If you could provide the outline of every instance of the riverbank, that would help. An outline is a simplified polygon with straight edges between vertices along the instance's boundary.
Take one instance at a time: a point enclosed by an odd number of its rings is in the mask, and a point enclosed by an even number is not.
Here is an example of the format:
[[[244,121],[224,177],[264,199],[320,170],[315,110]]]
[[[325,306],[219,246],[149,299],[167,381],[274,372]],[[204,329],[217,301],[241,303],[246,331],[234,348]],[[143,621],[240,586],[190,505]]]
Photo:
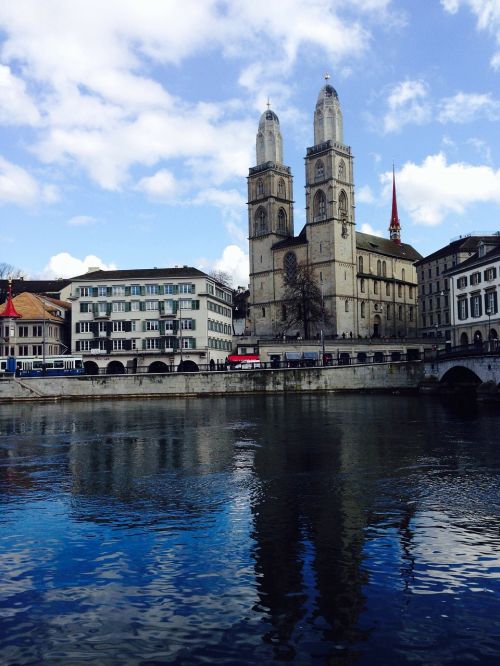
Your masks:
[[[409,363],[387,363],[345,366],[243,371],[158,374],[110,375],[38,378],[12,378],[0,380],[0,402],[97,399],[116,398],[138,398],[159,397],[170,398],[224,395],[302,393],[346,391],[403,391],[416,390],[423,377],[423,364],[419,362]]]

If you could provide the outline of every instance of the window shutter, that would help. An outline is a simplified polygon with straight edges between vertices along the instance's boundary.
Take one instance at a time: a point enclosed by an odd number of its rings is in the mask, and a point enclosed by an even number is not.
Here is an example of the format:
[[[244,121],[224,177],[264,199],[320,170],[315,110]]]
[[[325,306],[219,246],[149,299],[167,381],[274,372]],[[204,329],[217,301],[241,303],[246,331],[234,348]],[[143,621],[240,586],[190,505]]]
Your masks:
[[[480,296],[477,296],[477,298],[479,309],[479,316],[482,316],[482,302]]]
[[[96,287],[92,287],[92,295],[93,297],[97,297],[98,295],[98,288]]]
[[[142,321],[142,331],[145,332],[146,330],[146,321]]]
[[[164,321],[160,321],[159,327],[160,335],[165,335],[165,323]]]
[[[196,320],[192,319],[191,322],[191,328],[192,330],[196,330]]]
[[[494,298],[493,307],[494,313],[495,315],[498,311],[497,297],[497,293],[495,290],[494,294]]]
[[[179,286],[177,285],[173,285],[173,294],[178,294],[179,292]]]
[[[107,297],[112,296],[112,289],[111,287],[107,287],[106,290],[106,295],[109,296]]]
[[[80,324],[78,321],[75,325],[75,333],[80,333]]]
[[[131,350],[131,341],[129,340],[124,340],[123,343],[123,349],[128,351]]]
[[[130,312],[131,310],[131,304],[128,300],[126,303],[125,301],[125,312]]]
[[[81,294],[81,291],[79,287],[78,286],[75,290],[75,292],[78,298]]]
[[[106,313],[108,316],[111,315],[112,310],[112,306],[111,304],[107,304],[106,311]]]
[[[75,349],[78,353],[80,350],[80,341],[76,341]]]
[[[145,350],[146,348],[146,340],[144,339],[142,339],[142,349]]]
[[[190,293],[194,294],[195,292],[196,294],[195,289],[195,284],[191,284],[191,289]]]
[[[196,340],[195,338],[191,338],[190,340],[191,344],[191,349],[196,349]]]
[[[146,291],[145,287],[143,284],[140,288],[140,293],[143,297],[145,295]]]
[[[92,305],[93,315],[96,316],[98,315],[98,305],[99,304],[95,303]]]
[[[145,311],[146,307],[144,302],[141,301],[140,304],[140,311]]]
[[[176,300],[172,301],[173,307],[173,312],[176,313],[177,313],[178,309],[178,301],[174,301]]]
[[[199,306],[200,303],[199,300],[192,300],[192,306],[191,306],[193,310],[198,310],[200,309]]]
[[[158,292],[159,295],[164,295],[165,292],[164,285],[159,285]]]
[[[131,290],[130,286],[125,286],[125,296],[130,296],[131,292]]]

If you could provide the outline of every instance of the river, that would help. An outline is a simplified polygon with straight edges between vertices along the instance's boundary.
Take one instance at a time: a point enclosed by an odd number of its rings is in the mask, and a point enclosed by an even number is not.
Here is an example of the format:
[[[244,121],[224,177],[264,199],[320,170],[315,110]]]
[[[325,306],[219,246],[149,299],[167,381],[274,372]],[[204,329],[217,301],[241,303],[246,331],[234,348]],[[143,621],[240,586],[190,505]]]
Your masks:
[[[500,664],[500,414],[498,407],[446,403],[426,397],[330,394],[132,401],[0,405],[0,662],[3,666],[33,664],[246,665],[278,663],[384,665]]]

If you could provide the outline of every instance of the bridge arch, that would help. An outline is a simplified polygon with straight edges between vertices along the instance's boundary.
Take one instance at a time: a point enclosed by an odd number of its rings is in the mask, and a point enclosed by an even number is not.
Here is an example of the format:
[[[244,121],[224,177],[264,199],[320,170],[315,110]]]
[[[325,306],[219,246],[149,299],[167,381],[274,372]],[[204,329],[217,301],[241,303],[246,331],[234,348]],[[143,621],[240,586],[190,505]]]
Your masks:
[[[473,371],[466,367],[458,365],[459,366],[454,366],[445,372],[440,381],[441,384],[466,386],[476,386],[482,383],[481,378]]]

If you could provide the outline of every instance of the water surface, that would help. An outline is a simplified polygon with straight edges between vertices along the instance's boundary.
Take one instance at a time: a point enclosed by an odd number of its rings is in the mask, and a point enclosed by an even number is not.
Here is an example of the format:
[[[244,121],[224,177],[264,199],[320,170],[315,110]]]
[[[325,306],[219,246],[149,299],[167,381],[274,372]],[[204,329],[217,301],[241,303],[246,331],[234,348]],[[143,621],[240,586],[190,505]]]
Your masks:
[[[0,406],[0,664],[267,664],[272,663],[393,665],[500,664],[499,408],[452,405],[412,396],[327,396],[247,397],[166,401],[129,401]]]

